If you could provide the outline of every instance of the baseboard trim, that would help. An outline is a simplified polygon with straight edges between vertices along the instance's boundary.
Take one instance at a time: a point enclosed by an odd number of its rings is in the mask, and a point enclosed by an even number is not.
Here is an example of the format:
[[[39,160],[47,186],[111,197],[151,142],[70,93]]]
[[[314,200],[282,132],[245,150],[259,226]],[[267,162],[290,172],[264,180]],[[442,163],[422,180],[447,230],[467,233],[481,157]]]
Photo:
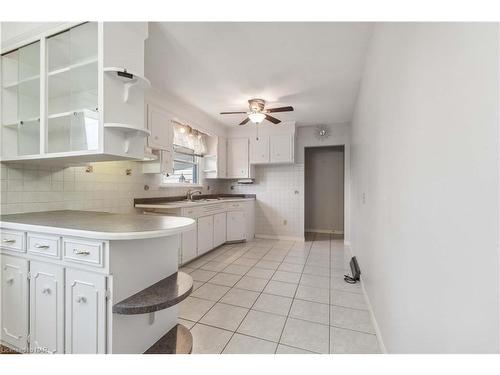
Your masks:
[[[287,236],[275,235],[259,234],[255,234],[255,238],[266,239],[273,239],[277,240],[290,241],[305,242],[305,238],[303,237]]]
[[[382,337],[381,331],[375,316],[372,305],[366,290],[361,276],[360,282],[362,291],[366,302],[375,331],[380,350],[382,354],[388,354],[387,350]],[[345,244],[348,248],[352,258],[354,255],[349,241],[344,241]]]
[[[333,234],[342,235],[344,234],[344,231],[338,230],[332,229],[334,230],[326,229],[305,229],[306,232],[317,233]]]

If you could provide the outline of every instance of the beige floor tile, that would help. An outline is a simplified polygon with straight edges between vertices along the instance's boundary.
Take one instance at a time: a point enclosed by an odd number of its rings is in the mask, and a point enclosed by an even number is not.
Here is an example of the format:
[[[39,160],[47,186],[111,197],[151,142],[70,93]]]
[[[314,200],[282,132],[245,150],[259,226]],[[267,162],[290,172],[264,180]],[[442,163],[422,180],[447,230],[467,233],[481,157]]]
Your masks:
[[[232,332],[200,324],[196,324],[191,330],[191,333],[193,337],[193,354],[217,354],[221,353],[224,348],[229,341],[232,335]]]
[[[375,331],[371,319],[370,312],[363,310],[359,310],[336,306],[331,306],[330,319],[330,324],[337,327],[350,329],[363,332],[375,334]]]
[[[292,302],[292,298],[285,297],[267,294],[261,294],[251,309],[255,310],[287,316]]]
[[[209,283],[206,283],[191,294],[192,297],[196,297],[206,299],[213,301],[218,301],[225,294],[230,290],[230,287],[213,284]]]
[[[224,268],[223,272],[226,273],[239,275],[243,275],[247,273],[250,270],[251,266],[239,265],[231,264]]]
[[[212,278],[215,274],[216,276],[216,272],[212,271],[203,270],[199,269],[197,269],[191,273],[190,276],[194,279],[192,280],[198,281],[205,282]]]
[[[313,352],[297,348],[296,348],[281,344],[278,344],[278,348],[277,349],[276,354],[318,354]]]
[[[261,260],[257,263],[256,263],[255,267],[275,270],[279,267],[280,263],[281,262],[262,260]]]
[[[282,263],[278,268],[278,271],[282,271],[291,272],[301,273],[303,269],[304,266],[301,264],[286,263]]]
[[[193,297],[189,297],[182,301],[179,305],[179,312],[178,316],[181,318],[197,322],[214,304],[213,301],[206,300]]]
[[[344,291],[332,289],[330,292],[331,296],[330,303],[333,305],[358,309],[368,310],[368,308],[363,294],[346,292]]]
[[[224,350],[222,354],[274,354],[277,346],[277,343],[272,342],[249,336],[243,335],[236,333],[231,339]]]
[[[329,353],[329,327],[321,324],[290,318],[288,318],[281,338],[280,343],[286,345],[312,351],[316,353]]]
[[[322,276],[316,276],[312,275],[302,274],[301,280],[300,281],[300,285],[302,285],[319,288],[329,289],[330,285],[330,278]]]
[[[348,330],[334,327],[331,327],[330,340],[330,353],[347,354],[367,354],[380,353],[377,337],[375,335]]]
[[[241,279],[240,275],[229,274],[223,273],[219,273],[214,276],[214,277],[210,279],[210,283],[220,285],[232,287]]]
[[[247,313],[248,309],[240,307],[225,304],[221,303],[217,303],[209,312],[204,315],[200,322],[201,323],[233,331],[235,331],[238,326],[241,322]]]
[[[273,275],[275,271],[271,269],[265,269],[254,267],[247,272],[246,276],[254,277],[257,278],[261,278],[269,280]]]
[[[297,284],[293,284],[279,281],[271,280],[266,286],[263,293],[277,295],[287,297],[293,297],[297,288]]]
[[[322,303],[327,304],[329,303],[330,293],[329,289],[325,289],[303,285],[299,285],[296,293],[295,298],[308,301]]]
[[[235,288],[230,289],[224,296],[220,302],[232,305],[240,306],[241,307],[250,308],[254,303],[257,299],[259,295],[259,292],[252,291]]]
[[[247,276],[243,276],[240,281],[236,283],[235,287],[242,289],[250,290],[260,292],[262,291],[268,282],[268,280],[264,279],[254,278]]]
[[[213,261],[211,261],[201,266],[200,269],[205,270],[219,272],[223,270],[228,265],[225,263]]]
[[[284,282],[293,283],[298,284],[302,274],[293,272],[279,271],[280,270],[276,271],[272,278],[272,280],[274,280]]]
[[[327,325],[329,324],[329,305],[313,302],[295,299],[292,304],[289,316],[295,318],[310,321]]]
[[[256,337],[276,342],[278,342],[287,318],[281,316],[258,311],[250,310],[250,311],[238,329],[237,332]]]

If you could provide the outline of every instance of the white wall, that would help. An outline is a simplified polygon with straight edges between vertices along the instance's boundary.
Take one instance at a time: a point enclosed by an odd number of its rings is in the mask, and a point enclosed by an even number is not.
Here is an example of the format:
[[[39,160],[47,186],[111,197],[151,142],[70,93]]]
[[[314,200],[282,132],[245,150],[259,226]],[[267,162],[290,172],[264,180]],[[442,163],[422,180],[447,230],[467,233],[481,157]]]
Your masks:
[[[375,27],[353,122],[351,151],[352,163],[352,248],[360,263],[363,281],[373,308],[385,345],[390,353],[452,353],[499,352],[499,220],[498,216],[499,198],[499,119],[499,30],[497,24],[465,23],[408,24],[379,24]]]
[[[306,149],[304,169],[305,191],[305,225],[306,231],[315,232],[337,233],[344,231],[344,155],[343,146],[328,146],[324,147],[315,147]]]

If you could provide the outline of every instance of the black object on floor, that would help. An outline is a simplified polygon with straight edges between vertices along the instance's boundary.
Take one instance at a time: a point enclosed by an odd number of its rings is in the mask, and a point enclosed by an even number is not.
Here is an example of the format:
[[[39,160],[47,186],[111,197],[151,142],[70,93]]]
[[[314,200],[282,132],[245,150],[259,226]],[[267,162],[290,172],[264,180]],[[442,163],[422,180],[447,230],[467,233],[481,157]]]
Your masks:
[[[352,257],[350,263],[350,265],[352,276],[346,275],[344,275],[344,279],[347,283],[354,284],[358,281],[360,280],[360,276],[361,272],[356,257]]]

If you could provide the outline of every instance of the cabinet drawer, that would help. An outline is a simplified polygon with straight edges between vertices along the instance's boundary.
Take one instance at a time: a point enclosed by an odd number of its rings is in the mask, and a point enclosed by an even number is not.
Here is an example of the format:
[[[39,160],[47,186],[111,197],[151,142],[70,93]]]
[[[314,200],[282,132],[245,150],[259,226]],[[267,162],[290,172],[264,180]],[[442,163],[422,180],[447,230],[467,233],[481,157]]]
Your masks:
[[[24,240],[25,236],[24,232],[10,231],[6,230],[0,230],[1,246],[2,248],[14,251],[21,252],[25,252],[25,247]]]
[[[103,243],[99,242],[94,242],[79,240],[67,239],[63,239],[64,260],[100,267],[104,266],[103,262],[104,258],[103,253],[104,250]]]
[[[200,215],[200,211],[199,208],[195,207],[191,207],[193,208],[183,208],[181,212],[181,216],[195,219]]]
[[[27,251],[34,254],[38,255],[51,257],[56,258],[60,258],[60,238],[56,236],[43,235],[32,233],[28,233],[27,238]]]
[[[227,205],[227,209],[228,211],[233,210],[240,210],[243,206],[243,202],[228,202]]]
[[[216,203],[218,204],[213,204],[207,205],[202,207],[202,210],[203,214],[212,214],[216,213],[223,212],[226,210],[226,205],[223,203]]]

